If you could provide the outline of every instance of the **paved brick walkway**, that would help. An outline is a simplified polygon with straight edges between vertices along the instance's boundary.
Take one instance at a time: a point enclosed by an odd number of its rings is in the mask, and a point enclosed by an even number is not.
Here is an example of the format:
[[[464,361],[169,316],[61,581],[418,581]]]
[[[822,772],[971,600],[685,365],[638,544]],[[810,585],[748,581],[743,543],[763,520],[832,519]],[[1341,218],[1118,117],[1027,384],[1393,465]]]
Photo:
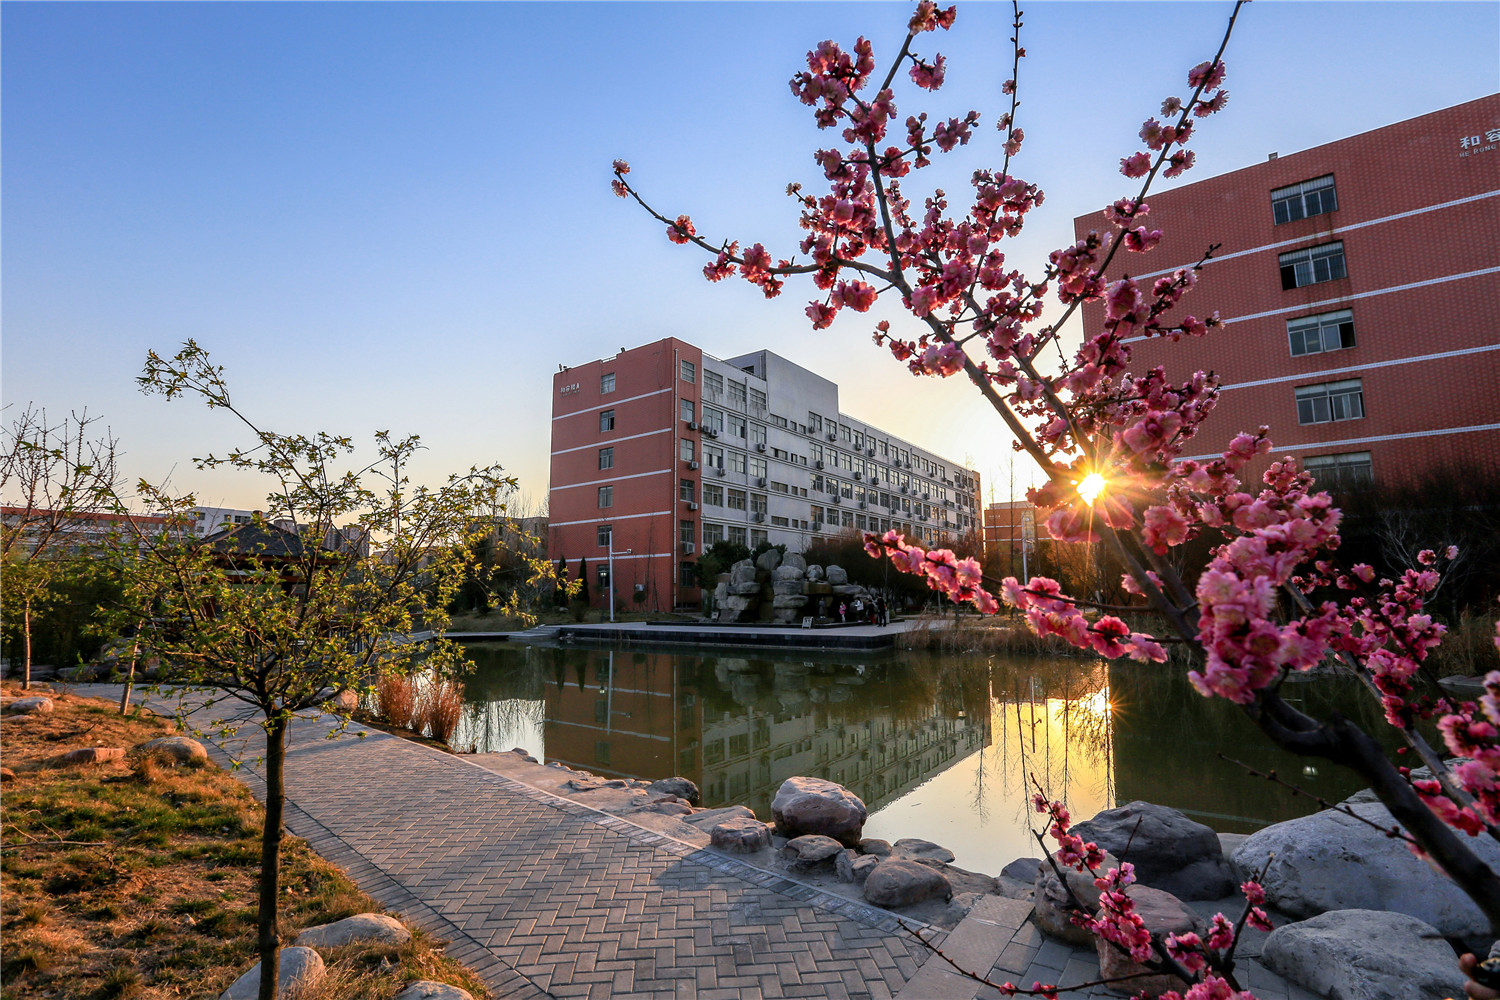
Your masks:
[[[295,722],[289,737],[287,826],[402,918],[450,942],[448,952],[477,971],[501,997],[723,998],[727,1000],[788,997],[888,998],[897,993],[929,956],[887,913],[668,838],[491,772],[471,762],[357,725],[339,740],[329,740],[327,723]],[[254,743],[230,747],[247,762],[238,773],[259,796],[264,784],[250,762],[258,752]]]

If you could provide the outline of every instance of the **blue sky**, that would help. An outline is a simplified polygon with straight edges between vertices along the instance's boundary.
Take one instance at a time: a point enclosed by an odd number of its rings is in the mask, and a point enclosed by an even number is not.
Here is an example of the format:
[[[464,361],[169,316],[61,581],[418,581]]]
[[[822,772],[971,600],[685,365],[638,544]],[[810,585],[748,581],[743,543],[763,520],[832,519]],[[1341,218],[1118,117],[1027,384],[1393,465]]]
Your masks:
[[[3,395],[8,417],[31,400],[57,413],[85,406],[110,421],[132,476],[167,477],[205,502],[255,507],[264,488],[252,481],[194,473],[190,458],[246,440],[226,415],[134,391],[144,353],[197,337],[227,369],[240,404],[276,431],[419,432],[429,447],[414,471],[424,478],[499,460],[535,499],[545,497],[552,371],[672,334],[724,357],[765,346],[842,383],[844,409],[976,466],[1003,493],[1008,439],[960,383],[913,379],[868,342],[873,318],[850,313],[817,334],[801,315],[812,289],[793,285],[773,303],[742,282],[704,283],[697,252],[668,244],[658,225],[608,192],[610,160],[628,158],[636,185],[670,215],[686,211],[709,238],[735,237],[790,256],[800,235],[784,185],[819,180],[810,152],[831,142],[786,86],[817,41],[871,36],[881,63],[899,42],[911,4],[3,4],[3,24],[3,274]],[[1229,105],[1192,140],[1199,162],[1184,183],[1473,99],[1500,89],[1500,6],[1493,3],[1258,3],[1247,6],[1227,56]],[[1048,193],[1009,259],[1033,265],[1071,238],[1071,220],[1127,192],[1117,160],[1138,148],[1138,126],[1218,44],[1229,3],[1028,4],[1020,120],[1029,139],[1013,170]],[[900,112],[985,113],[976,141],[908,183],[908,195],[960,186],[975,167],[998,165],[999,88],[1008,71],[1009,5],[961,4],[953,32],[921,37],[919,51],[949,56],[948,85],[935,96],[898,90]]]

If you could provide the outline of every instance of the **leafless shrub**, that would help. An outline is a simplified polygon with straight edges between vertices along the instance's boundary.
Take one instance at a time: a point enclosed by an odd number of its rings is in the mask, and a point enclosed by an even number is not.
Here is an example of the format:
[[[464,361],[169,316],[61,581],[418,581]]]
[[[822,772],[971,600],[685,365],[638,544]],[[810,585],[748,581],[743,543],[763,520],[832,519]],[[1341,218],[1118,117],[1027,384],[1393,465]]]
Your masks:
[[[376,687],[377,706],[380,716],[391,725],[403,728],[415,728],[418,721],[418,692],[412,680],[406,676],[391,674],[380,678]]]

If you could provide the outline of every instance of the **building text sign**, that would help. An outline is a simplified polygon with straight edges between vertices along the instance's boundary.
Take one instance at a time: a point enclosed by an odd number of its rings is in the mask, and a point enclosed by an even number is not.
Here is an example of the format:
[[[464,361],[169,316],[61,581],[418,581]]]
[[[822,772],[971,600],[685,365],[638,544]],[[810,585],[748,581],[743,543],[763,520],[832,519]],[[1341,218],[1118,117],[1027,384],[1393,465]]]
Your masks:
[[[1490,152],[1500,147],[1500,128],[1492,127],[1481,133],[1477,132],[1460,137],[1459,144],[1460,148],[1459,157],[1464,158],[1474,154]]]

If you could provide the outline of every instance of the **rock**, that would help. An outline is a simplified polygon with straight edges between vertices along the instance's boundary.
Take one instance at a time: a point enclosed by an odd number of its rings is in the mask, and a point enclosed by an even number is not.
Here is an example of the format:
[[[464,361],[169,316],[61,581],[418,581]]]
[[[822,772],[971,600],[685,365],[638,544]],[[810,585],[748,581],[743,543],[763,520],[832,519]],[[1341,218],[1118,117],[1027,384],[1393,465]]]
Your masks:
[[[706,831],[711,830],[713,826],[732,820],[744,819],[757,820],[754,811],[743,805],[698,810],[685,821]]]
[[[828,584],[835,586],[843,585],[847,585],[849,581],[847,572],[844,568],[834,565],[829,565],[824,570],[824,578]]]
[[[1139,883],[1169,892],[1184,900],[1215,900],[1230,894],[1237,884],[1223,854],[1217,834],[1208,827],[1171,808],[1141,801],[1137,801],[1100,813],[1087,822],[1076,824],[1072,832],[1133,864]]]
[[[773,598],[773,607],[777,609],[799,609],[805,606],[808,600],[805,596],[798,594],[792,595],[779,595]]]
[[[768,549],[755,559],[756,568],[767,573],[772,573],[780,566],[782,559],[780,551],[773,549]]]
[[[387,915],[375,913],[362,913],[329,923],[305,928],[298,933],[296,941],[301,947],[330,948],[351,944],[379,944],[398,945],[410,940],[410,931],[398,920]]]
[[[1328,1000],[1404,1000],[1408,998],[1464,996],[1465,977],[1459,972],[1452,948],[1443,939],[1423,939],[1437,933],[1431,925],[1403,914],[1358,909],[1332,911],[1275,929],[1264,942],[1261,960],[1271,971]]]
[[[804,571],[794,566],[784,563],[774,572],[774,579],[776,583],[794,583],[800,588],[804,580]]]
[[[1298,919],[1329,911],[1361,909],[1403,913],[1430,924],[1446,937],[1489,938],[1489,924],[1478,908],[1458,886],[1412,855],[1404,844],[1339,811],[1329,810],[1270,826],[1250,836],[1235,853],[1234,860],[1245,871],[1258,872],[1274,854],[1262,882],[1269,904]],[[1500,844],[1484,836],[1465,839],[1465,845],[1494,871],[1500,871]],[[1365,820],[1387,829],[1395,824],[1391,814],[1379,803],[1355,803],[1347,807]]]
[[[78,748],[52,757],[47,760],[47,765],[53,767],[64,767],[80,765],[95,765],[123,759],[125,751],[119,748],[94,747],[96,748]]]
[[[934,898],[949,899],[952,893],[948,879],[939,871],[911,860],[894,858],[880,861],[866,879],[863,892],[865,899],[875,905],[885,907],[901,907],[913,905]]]
[[[747,559],[734,563],[730,568],[730,586],[755,582],[755,575],[756,566],[751,560]]]
[[[859,843],[862,827],[868,815],[865,804],[854,794],[836,783],[812,777],[794,776],[783,782],[772,803],[772,813],[778,832],[790,838],[805,834],[824,835],[852,846]]]
[[[843,846],[837,841],[830,837],[818,835],[805,835],[789,840],[781,850],[782,857],[789,860],[794,870],[806,870],[830,862],[844,850]]]
[[[1021,882],[1035,883],[1037,872],[1041,864],[1040,860],[1033,858],[1020,858],[1009,863],[1001,871],[1002,876]]]
[[[509,753],[517,755],[523,760],[530,763],[538,763],[537,758],[531,755],[526,749],[519,747],[510,749]]]
[[[197,740],[180,736],[172,736],[154,739],[134,746],[131,751],[132,755],[139,753],[169,758],[175,763],[182,764],[208,761],[208,754],[205,746]]]
[[[929,841],[913,838],[905,838],[895,842],[892,852],[895,857],[906,858],[914,860],[931,859],[945,864],[953,862],[956,856],[949,850]]]
[[[740,817],[724,820],[710,829],[711,846],[733,853],[752,853],[770,847],[772,843],[771,829],[768,825],[753,818]]]
[[[733,595],[740,598],[747,598],[759,594],[761,590],[761,585],[753,580],[748,582],[736,583],[730,585],[730,589]],[[745,607],[748,607],[749,603],[747,600]]]
[[[700,789],[692,780],[679,776],[675,776],[651,782],[647,787],[647,791],[673,795],[695,805],[700,799]]]
[[[395,996],[394,1000],[474,1000],[472,994],[458,987],[430,980],[420,980],[412,983]]]
[[[317,952],[307,947],[285,947],[280,950],[279,957],[276,994],[278,998],[288,995],[294,989],[307,989],[320,983],[326,975],[324,962]],[[261,969],[259,961],[220,995],[219,1000],[257,1000],[259,988]]]
[[[824,570],[822,566],[815,564],[810,564],[806,566],[805,575],[805,579],[810,582],[821,582],[824,578]]]
[[[893,851],[892,845],[886,840],[875,838],[866,838],[859,841],[858,849],[861,853],[881,857],[889,857]]]
[[[1177,898],[1169,893],[1136,883],[1127,889],[1127,893],[1135,903],[1135,911],[1142,919],[1147,930],[1159,940],[1170,934],[1206,933],[1207,926],[1204,920]],[[1189,985],[1172,975],[1140,976],[1146,969],[1132,961],[1109,941],[1099,938],[1094,941],[1100,967],[1100,978],[1136,977],[1109,987],[1111,992],[1133,997],[1143,991],[1152,997],[1168,990],[1185,990]]]
[[[861,855],[852,850],[844,850],[837,856],[835,863],[837,876],[842,882],[863,883],[876,866],[880,863],[881,858],[871,855]]]
[[[8,782],[13,781],[17,778],[15,774],[10,768],[0,767],[0,782]]]
[[[805,574],[808,567],[805,556],[799,553],[787,553],[782,558],[780,568],[784,569],[789,568],[795,569],[799,574]]]
[[[359,706],[359,698],[357,693],[349,689],[345,689],[338,692],[325,703],[325,708],[333,712],[346,715],[355,711]]]
[[[1034,881],[1034,920],[1038,927],[1051,936],[1081,947],[1093,947],[1094,940],[1091,934],[1071,922],[1070,916],[1073,912],[1071,898],[1051,866],[1044,861],[1039,862]],[[1093,884],[1094,876],[1090,873],[1077,871],[1059,861],[1058,864],[1065,876],[1067,885],[1089,913],[1097,910],[1099,891]],[[1100,872],[1119,866],[1117,859],[1106,853]]]
[[[53,712],[54,704],[51,698],[43,696],[30,696],[13,700],[4,705],[4,711],[8,714],[28,714]]]
[[[681,816],[692,815],[693,809],[689,804],[674,798],[669,800],[663,800],[651,803],[642,807],[639,811],[671,816]]]

